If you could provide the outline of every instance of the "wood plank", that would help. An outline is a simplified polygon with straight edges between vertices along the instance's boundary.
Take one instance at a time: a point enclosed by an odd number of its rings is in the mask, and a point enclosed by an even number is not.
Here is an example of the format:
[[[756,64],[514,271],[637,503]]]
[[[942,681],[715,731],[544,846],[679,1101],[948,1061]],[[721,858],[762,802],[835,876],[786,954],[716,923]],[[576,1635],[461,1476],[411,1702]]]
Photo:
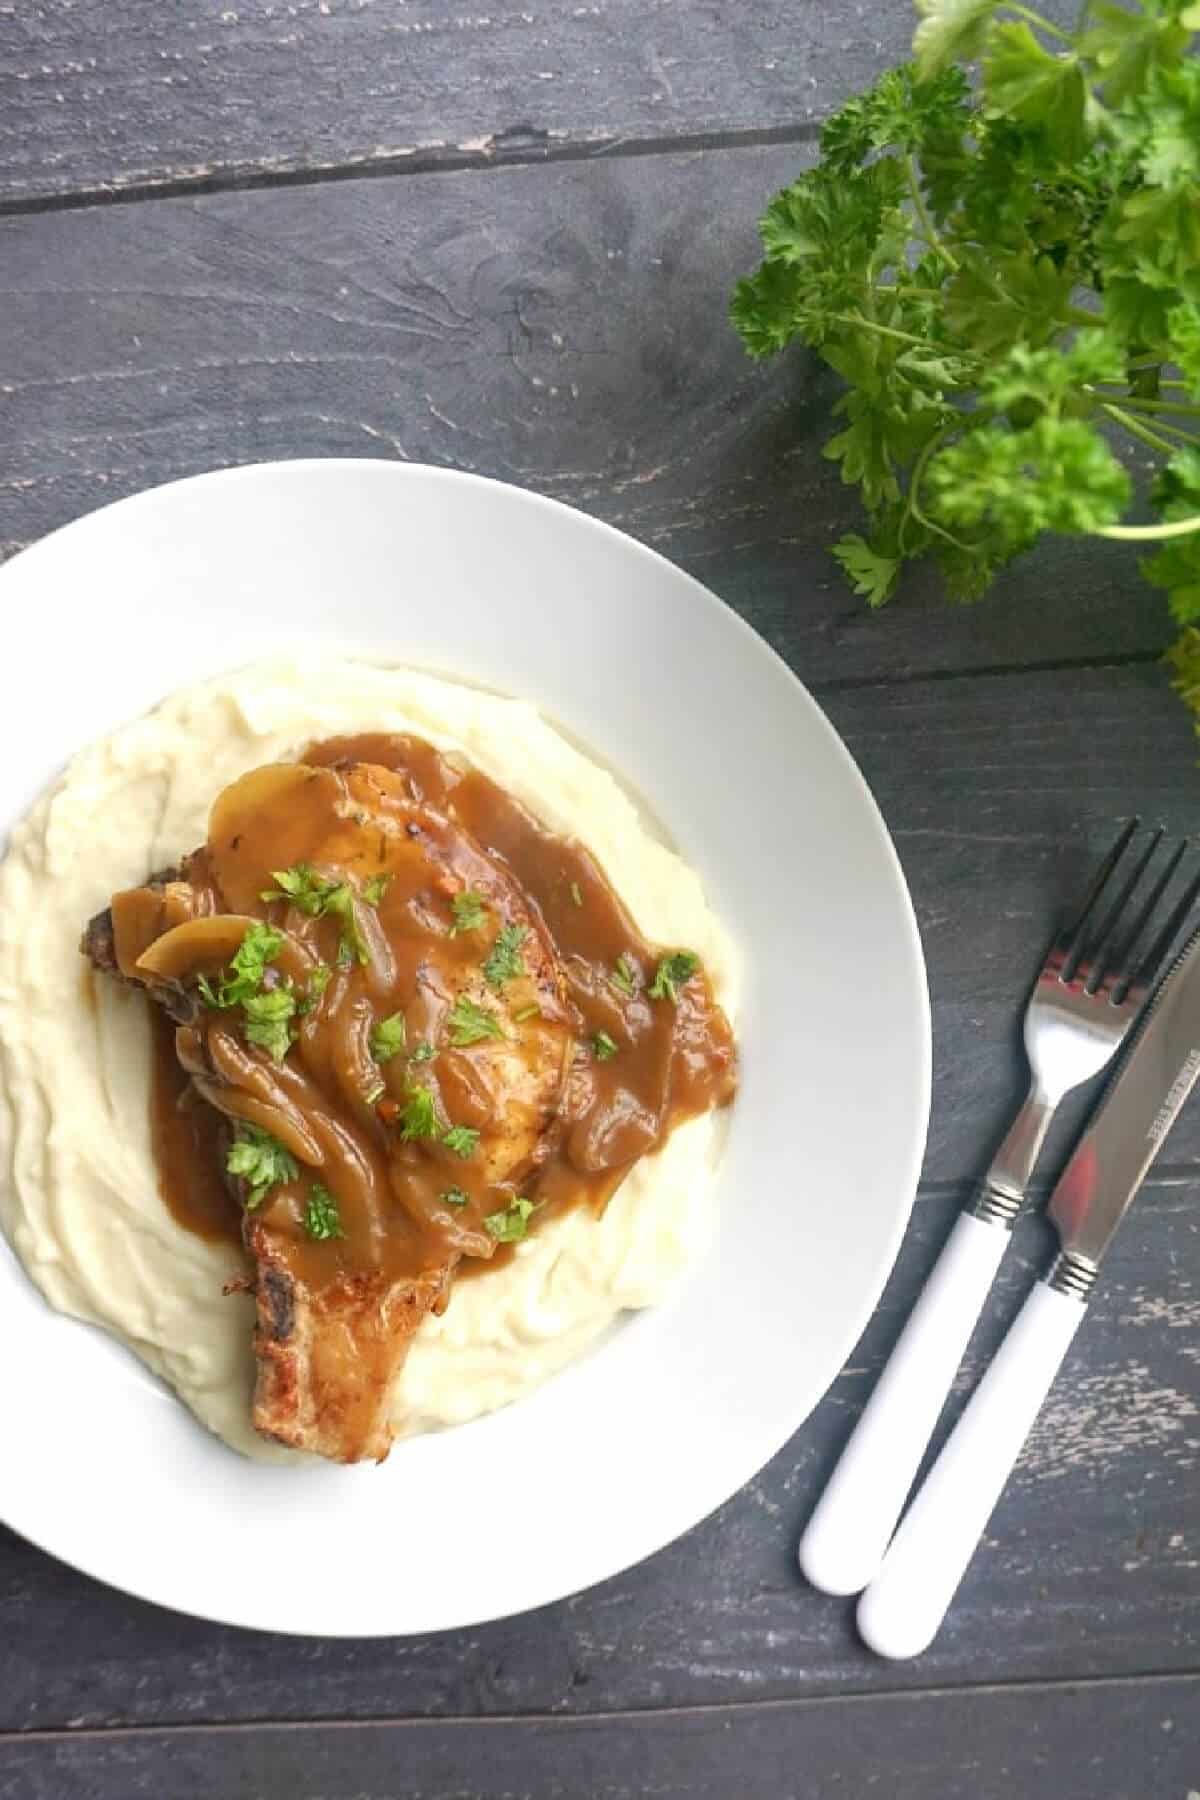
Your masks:
[[[732,282],[755,261],[754,221],[768,195],[800,166],[799,152],[773,148],[333,184],[0,220],[0,549],[12,550],[82,512],[147,485],[230,463],[310,454],[423,460],[502,477],[566,500],[629,531],[690,569],[739,609],[810,682],[1157,653],[1170,633],[1162,599],[1139,580],[1133,548],[1059,539],[1007,574],[989,600],[973,608],[947,607],[921,576],[878,618],[848,591],[827,546],[861,521],[855,499],[820,455],[836,387],[804,353],[763,369],[746,359],[725,317]]]
[[[945,1626],[930,1652],[911,1664],[882,1664],[855,1641],[852,1605],[816,1594],[800,1581],[793,1552],[798,1533],[938,1250],[965,1190],[933,1188],[922,1196],[884,1300],[838,1381],[799,1434],[747,1488],[681,1541],[616,1580],[533,1615],[433,1637],[376,1641],[288,1640],[186,1620],[104,1589],[0,1531],[0,1731],[269,1719],[480,1716],[533,1712],[570,1714],[1041,1678],[1109,1676],[1194,1669],[1200,1624],[1200,1177],[1155,1182],[1116,1242],[1088,1318]],[[960,1382],[960,1397],[980,1370],[1049,1252],[1048,1232],[1036,1218],[1023,1223]]]
[[[207,1800],[213,1793],[279,1800],[394,1800],[402,1780],[405,1800],[487,1800],[500,1795],[532,1800],[644,1800],[730,1800],[825,1800],[830,1794],[862,1795],[877,1788],[897,1800],[969,1793],[976,1800],[1060,1800],[1147,1800],[1148,1795],[1188,1797],[1196,1777],[1196,1721],[1200,1705],[1200,1676],[1142,1681],[784,1703],[580,1720],[518,1719],[472,1724],[442,1722],[172,1731],[13,1740],[0,1743],[0,1790],[7,1800],[59,1800],[63,1792],[86,1793],[89,1800]]]
[[[928,1179],[956,1179],[982,1170],[1023,1091],[1025,1072],[1019,1052],[1020,1008],[1057,923],[1125,819],[1135,813],[1182,835],[1196,832],[1198,799],[1197,752],[1188,716],[1169,693],[1164,672],[1154,665],[1121,668],[1027,672],[1017,678],[977,677],[822,692],[823,703],[873,788],[901,856],[920,922],[930,982],[934,1024],[934,1104],[924,1172]],[[1165,1153],[1173,1163],[1200,1158],[1200,1105],[1192,1105],[1177,1124]],[[1053,1168],[1092,1100],[1091,1090],[1065,1106],[1050,1141],[1047,1165]]]
[[[27,200],[83,190],[96,193],[351,165],[364,168],[592,148],[734,130],[792,130],[816,120],[885,66],[907,56],[914,15],[904,4],[869,9],[856,0],[802,0],[784,11],[762,0],[717,7],[700,0],[596,0],[573,6],[510,0],[471,11],[440,0],[294,0],[253,0],[196,9],[143,0],[69,0],[68,4],[8,6],[0,39],[0,198]],[[1049,14],[1066,16],[1065,0],[1048,0]]]

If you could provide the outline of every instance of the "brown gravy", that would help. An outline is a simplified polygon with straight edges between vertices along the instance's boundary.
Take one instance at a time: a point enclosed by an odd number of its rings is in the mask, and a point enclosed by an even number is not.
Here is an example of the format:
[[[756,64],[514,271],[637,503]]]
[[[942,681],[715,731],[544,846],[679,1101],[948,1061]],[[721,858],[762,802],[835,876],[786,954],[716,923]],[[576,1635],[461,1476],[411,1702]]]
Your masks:
[[[217,1060],[227,1079],[245,1078],[240,1116],[267,1122],[293,1105],[319,1124],[322,1181],[336,1196],[345,1237],[312,1243],[303,1228],[313,1161],[300,1157],[301,1179],[275,1188],[268,1203],[273,1228],[285,1234],[297,1274],[320,1285],[334,1273],[381,1266],[396,1275],[456,1262],[459,1277],[495,1266],[509,1254],[482,1226],[519,1196],[534,1202],[529,1231],[563,1208],[586,1204],[600,1210],[637,1158],[657,1148],[678,1123],[733,1098],[737,1057],[730,1027],[702,970],[679,987],[675,1003],[647,996],[663,950],[643,940],[599,867],[582,845],[547,832],[510,794],[412,737],[371,734],[333,739],[309,748],[302,763],[324,773],[289,797],[282,826],[267,808],[221,842],[216,811],[210,845],[188,861],[188,881],[201,887],[198,911],[250,913],[288,931],[278,967],[299,992],[318,959],[334,968],[322,1001],[303,1021],[288,1063],[261,1082],[226,1013],[203,1013],[178,1031],[166,1018],[156,1023],[152,1118],[161,1193],[177,1221],[204,1238],[241,1241],[242,1213],[222,1179],[230,1122],[201,1099],[179,1056],[203,1075]],[[488,935],[446,935],[449,891],[484,890],[493,914],[527,920],[527,951],[542,946],[563,971],[562,985],[515,984],[504,1034],[534,1071],[555,1073],[554,1106],[543,1113],[537,1157],[511,1167],[489,1152],[495,1045],[453,1048],[436,1001],[487,954]],[[366,922],[378,953],[369,966],[337,967],[337,920],[306,917],[260,899],[271,870],[295,864],[329,827],[328,788],[340,769],[365,763],[398,776],[419,828],[388,801],[373,866],[389,873],[387,892]],[[398,1141],[396,1118],[414,1083],[432,1089],[442,1118],[480,1130],[480,1153],[463,1160],[438,1144]],[[365,1053],[370,1024],[398,1012],[407,1020],[407,1051],[378,1066]],[[418,838],[447,872],[446,885],[430,884],[430,861],[405,857]],[[632,975],[632,994],[613,982],[619,964]],[[414,1046],[434,1044],[429,1060],[413,1063]],[[361,1095],[382,1081],[386,1093],[371,1105]],[[399,851],[383,833],[400,819]]]

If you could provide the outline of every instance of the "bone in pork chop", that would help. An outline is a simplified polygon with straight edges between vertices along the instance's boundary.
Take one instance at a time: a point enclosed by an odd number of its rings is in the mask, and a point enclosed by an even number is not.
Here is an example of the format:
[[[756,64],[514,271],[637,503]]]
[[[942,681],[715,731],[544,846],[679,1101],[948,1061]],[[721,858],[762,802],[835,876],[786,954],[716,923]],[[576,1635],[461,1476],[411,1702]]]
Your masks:
[[[460,825],[420,800],[402,775],[363,762],[340,766],[273,765],[248,774],[218,797],[205,844],[175,869],[123,893],[87,928],[82,948],[94,965],[144,987],[176,1023],[176,1051],[196,1095],[229,1122],[227,1165],[238,1187],[257,1303],[254,1426],[279,1442],[343,1462],[385,1457],[390,1444],[389,1391],[415,1330],[427,1314],[444,1306],[459,1261],[493,1256],[505,1216],[522,1217],[521,1187],[548,1154],[574,1046],[561,969],[545,927],[510,874]]]

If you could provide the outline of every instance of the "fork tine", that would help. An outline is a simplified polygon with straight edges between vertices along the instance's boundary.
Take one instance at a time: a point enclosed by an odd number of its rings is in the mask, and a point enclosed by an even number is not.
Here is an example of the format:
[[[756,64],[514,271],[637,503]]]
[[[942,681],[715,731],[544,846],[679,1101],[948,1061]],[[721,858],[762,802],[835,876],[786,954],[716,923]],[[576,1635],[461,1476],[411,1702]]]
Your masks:
[[[1094,940],[1088,947],[1088,961],[1090,965],[1084,990],[1094,994],[1101,986],[1109,954],[1123,912],[1165,834],[1164,827],[1159,827],[1151,836],[1146,847],[1136,861],[1131,872],[1120,887],[1107,912]]]
[[[1065,927],[1058,940],[1059,952],[1062,960],[1061,979],[1070,980],[1079,957],[1087,924],[1104,888],[1126,849],[1140,822],[1136,815],[1125,824],[1097,871],[1079,911],[1072,922]]]
[[[1155,979],[1170,948],[1185,920],[1200,896],[1200,874],[1196,874],[1188,884],[1159,932],[1145,953],[1132,976],[1124,985],[1120,992],[1114,991],[1112,998],[1117,1001],[1123,1000],[1133,988],[1146,988]]]
[[[1189,847],[1187,839],[1182,839],[1168,858],[1162,870],[1155,880],[1123,938],[1119,950],[1112,955],[1111,966],[1114,972],[1111,984],[1111,997],[1115,1000],[1122,999],[1133,984],[1143,962],[1149,957],[1150,953],[1135,963],[1134,953],[1143,932],[1155,912]]]

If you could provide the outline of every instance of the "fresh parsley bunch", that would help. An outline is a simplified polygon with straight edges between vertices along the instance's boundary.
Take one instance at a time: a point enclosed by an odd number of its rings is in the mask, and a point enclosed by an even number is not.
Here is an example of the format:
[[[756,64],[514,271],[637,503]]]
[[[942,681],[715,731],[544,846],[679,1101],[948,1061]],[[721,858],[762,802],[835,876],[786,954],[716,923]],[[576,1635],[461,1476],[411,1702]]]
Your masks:
[[[856,589],[875,607],[891,598],[904,562],[932,556],[952,596],[970,601],[1044,530],[1157,543],[1142,571],[1165,590],[1183,633],[1172,651],[1177,685],[1200,715],[1200,60],[1193,52],[1200,0],[1086,0],[1077,30],[1066,32],[1028,7],[994,0],[918,0],[913,60],[846,105],[823,128],[820,164],[774,198],[761,222],[765,260],[736,290],[732,315],[750,353],[766,358],[797,338],[817,350],[848,385],[837,406],[843,425],[824,450],[862,494],[870,530],[842,538],[833,551]],[[1160,459],[1150,497],[1157,524],[1122,525],[1132,486],[1111,442],[1124,432]]]

